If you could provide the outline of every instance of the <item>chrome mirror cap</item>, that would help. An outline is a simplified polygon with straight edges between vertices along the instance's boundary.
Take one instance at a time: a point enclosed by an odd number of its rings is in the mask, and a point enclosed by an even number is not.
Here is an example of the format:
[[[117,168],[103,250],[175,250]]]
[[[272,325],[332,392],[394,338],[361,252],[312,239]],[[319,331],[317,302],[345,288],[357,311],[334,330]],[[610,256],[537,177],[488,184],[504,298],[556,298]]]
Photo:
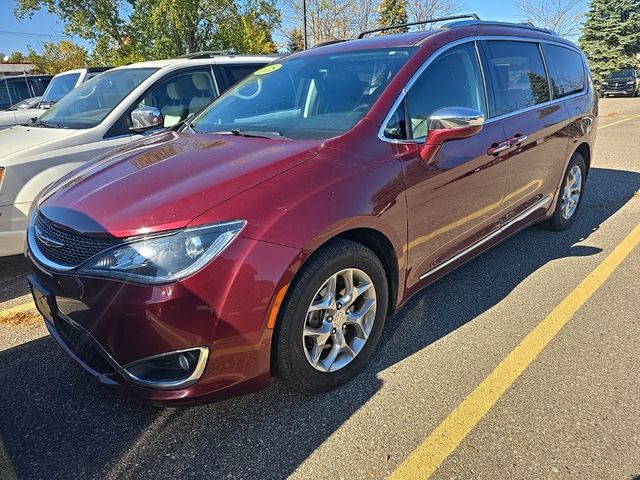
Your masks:
[[[162,127],[164,123],[164,120],[160,110],[154,107],[147,106],[138,108],[132,111],[131,115],[132,129],[135,130],[143,130],[158,127]]]
[[[481,127],[485,121],[485,117],[483,113],[474,109],[463,107],[446,107],[435,111],[429,118],[428,130],[440,130],[463,129],[477,127]]]

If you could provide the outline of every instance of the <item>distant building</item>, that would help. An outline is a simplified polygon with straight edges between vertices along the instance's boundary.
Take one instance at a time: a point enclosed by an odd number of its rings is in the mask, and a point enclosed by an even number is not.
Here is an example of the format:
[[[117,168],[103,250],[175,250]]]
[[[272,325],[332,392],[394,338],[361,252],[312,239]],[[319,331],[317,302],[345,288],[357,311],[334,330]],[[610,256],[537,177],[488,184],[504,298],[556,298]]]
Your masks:
[[[0,75],[18,75],[28,73],[35,69],[34,65],[30,63],[12,62],[0,62]]]

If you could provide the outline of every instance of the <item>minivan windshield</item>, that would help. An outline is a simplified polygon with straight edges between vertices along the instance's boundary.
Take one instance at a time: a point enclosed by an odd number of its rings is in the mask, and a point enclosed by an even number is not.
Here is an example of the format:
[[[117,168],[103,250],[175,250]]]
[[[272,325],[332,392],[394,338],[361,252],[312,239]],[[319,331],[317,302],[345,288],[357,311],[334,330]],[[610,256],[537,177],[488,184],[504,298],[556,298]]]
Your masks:
[[[50,105],[58,101],[74,88],[80,75],[79,71],[74,73],[64,74],[55,76],[50,83],[44,93],[41,103],[46,105]]]
[[[611,78],[609,79],[618,78],[627,78],[634,77],[634,71],[632,70],[621,70],[619,71],[615,71],[608,74],[606,78]]]
[[[158,70],[154,68],[124,68],[126,69],[109,70],[97,76],[73,90],[43,114],[33,125],[45,127],[83,129],[95,127],[103,121],[119,103],[141,83]]]
[[[324,139],[339,135],[354,126],[368,111],[398,71],[414,52],[416,48],[385,48],[333,53],[314,52],[278,61],[258,70],[233,87],[215,101],[191,122],[190,127],[197,132],[275,137],[279,136],[295,139]]]

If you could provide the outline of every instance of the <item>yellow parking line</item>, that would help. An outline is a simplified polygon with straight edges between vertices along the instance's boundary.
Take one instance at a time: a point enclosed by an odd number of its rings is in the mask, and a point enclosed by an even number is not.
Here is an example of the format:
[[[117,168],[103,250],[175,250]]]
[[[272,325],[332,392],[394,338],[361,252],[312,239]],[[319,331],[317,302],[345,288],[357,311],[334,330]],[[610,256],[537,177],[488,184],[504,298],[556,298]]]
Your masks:
[[[640,118],[640,115],[636,116],[634,116],[625,118],[621,120],[614,122],[613,123],[600,126],[598,129],[602,129],[610,127],[621,123],[626,122],[631,120]]]
[[[28,302],[0,311],[0,316],[5,317],[9,316],[35,308],[33,301],[28,301]]]
[[[522,373],[535,359],[579,309],[600,287],[630,253],[640,242],[640,223],[632,231],[554,310],[523,339],[500,363],[429,435],[403,462],[390,476],[390,480],[413,479],[425,479],[431,476],[448,456],[456,449],[471,431]]]

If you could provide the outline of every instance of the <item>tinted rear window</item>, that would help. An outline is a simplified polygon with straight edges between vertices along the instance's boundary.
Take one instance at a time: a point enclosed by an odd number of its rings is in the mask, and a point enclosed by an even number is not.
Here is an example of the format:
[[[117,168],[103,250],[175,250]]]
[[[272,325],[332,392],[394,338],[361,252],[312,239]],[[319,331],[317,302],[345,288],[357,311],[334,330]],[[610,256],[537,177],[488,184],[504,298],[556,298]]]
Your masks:
[[[237,64],[239,65],[230,64],[228,65],[222,65],[227,75],[228,85],[229,86],[233,85],[252,73],[264,65],[260,64],[252,65],[245,65]]]
[[[580,92],[584,89],[585,81],[585,71],[581,55],[577,51],[554,45],[542,44],[543,50],[547,64],[551,81],[554,98],[560,98],[571,94]]]
[[[492,116],[502,115],[549,101],[550,97],[549,87],[543,61],[537,44],[525,42],[503,41],[486,41],[487,62],[493,85],[493,90],[495,101],[492,111]]]
[[[0,108],[6,108],[27,98],[32,97],[37,94],[32,91],[27,82],[27,79],[23,77],[4,77],[0,79]]]

